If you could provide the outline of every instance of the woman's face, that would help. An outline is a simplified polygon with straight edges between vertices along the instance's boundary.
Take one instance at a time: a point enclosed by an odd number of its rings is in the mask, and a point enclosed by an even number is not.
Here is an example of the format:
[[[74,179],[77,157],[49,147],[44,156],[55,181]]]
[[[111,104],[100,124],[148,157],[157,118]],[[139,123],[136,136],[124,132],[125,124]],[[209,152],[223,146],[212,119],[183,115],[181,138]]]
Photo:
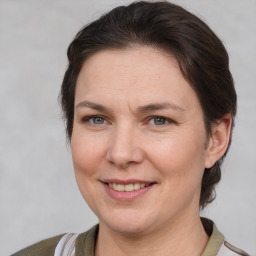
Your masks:
[[[207,160],[207,138],[203,120],[203,112],[196,94],[181,74],[175,59],[159,50],[148,47],[136,47],[122,50],[108,50],[97,53],[88,59],[83,65],[77,81],[75,97],[74,122],[71,144],[75,173],[79,188],[84,198],[99,219],[100,225],[119,232],[132,233],[137,233],[153,231],[174,223],[178,223],[199,213],[199,201],[202,177]]]

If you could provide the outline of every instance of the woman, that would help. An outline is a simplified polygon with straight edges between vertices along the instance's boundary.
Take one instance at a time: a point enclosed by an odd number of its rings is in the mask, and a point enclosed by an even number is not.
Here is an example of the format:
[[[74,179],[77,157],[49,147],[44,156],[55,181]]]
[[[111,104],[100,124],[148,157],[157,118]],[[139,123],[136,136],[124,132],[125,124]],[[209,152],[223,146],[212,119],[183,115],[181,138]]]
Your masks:
[[[69,65],[63,80],[60,97],[66,122],[67,134],[70,141],[76,179],[82,195],[99,220],[99,225],[79,236],[68,234],[48,239],[21,251],[14,255],[161,255],[247,255],[246,253],[228,244],[212,222],[207,219],[200,218],[200,210],[214,199],[214,186],[219,182],[221,175],[220,166],[230,144],[232,129],[236,112],[236,94],[229,68],[228,55],[222,43],[206,24],[195,16],[178,6],[165,2],[152,3],[143,1],[116,8],[81,30],[68,48]]]

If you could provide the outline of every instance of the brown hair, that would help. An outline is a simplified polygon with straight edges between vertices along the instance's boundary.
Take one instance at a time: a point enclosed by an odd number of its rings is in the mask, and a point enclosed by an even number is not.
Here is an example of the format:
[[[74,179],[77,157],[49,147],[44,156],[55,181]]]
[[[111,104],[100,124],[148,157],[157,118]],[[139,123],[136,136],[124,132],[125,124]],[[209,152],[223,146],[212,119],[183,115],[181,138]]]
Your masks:
[[[203,109],[205,127],[209,137],[211,134],[211,125],[226,114],[230,113],[233,119],[236,113],[236,93],[234,87],[232,76],[229,69],[229,60],[228,55],[221,41],[207,25],[201,20],[181,7],[167,2],[155,2],[139,1],[126,6],[121,6],[114,9],[80,30],[70,45],[67,52],[69,64],[63,80],[60,94],[60,98],[66,124],[67,137],[71,139],[73,126],[74,110],[74,98],[77,78],[82,65],[87,58],[95,53],[105,49],[120,49],[137,45],[144,45],[159,48],[173,55],[178,63],[181,71],[184,77],[189,83],[196,93]],[[221,175],[220,167],[223,157],[213,165],[213,167],[205,170],[203,175],[200,202],[201,209],[215,199],[215,193],[214,186],[220,181]]]

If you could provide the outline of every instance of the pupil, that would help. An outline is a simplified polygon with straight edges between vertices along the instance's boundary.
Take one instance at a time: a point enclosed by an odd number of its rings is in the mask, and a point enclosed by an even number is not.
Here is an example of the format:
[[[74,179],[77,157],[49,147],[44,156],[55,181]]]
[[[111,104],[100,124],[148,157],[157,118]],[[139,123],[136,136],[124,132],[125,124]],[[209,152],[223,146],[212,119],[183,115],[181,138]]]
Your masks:
[[[159,118],[155,118],[155,121],[154,121],[156,125],[161,125],[165,124],[165,119],[163,118],[157,117]]]
[[[103,124],[103,118],[99,117],[95,117],[94,119],[94,123],[97,124]]]

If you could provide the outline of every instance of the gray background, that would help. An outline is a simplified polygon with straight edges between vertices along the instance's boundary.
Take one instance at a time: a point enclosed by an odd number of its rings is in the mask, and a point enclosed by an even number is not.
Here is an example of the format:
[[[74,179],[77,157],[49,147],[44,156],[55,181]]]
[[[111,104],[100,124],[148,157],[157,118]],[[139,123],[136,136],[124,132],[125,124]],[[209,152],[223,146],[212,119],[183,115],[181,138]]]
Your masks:
[[[99,0],[50,1],[42,0],[0,0],[0,197],[0,255],[7,255],[41,239],[66,232],[83,232],[98,221],[83,200],[77,188],[73,172],[70,149],[66,144],[63,124],[57,99],[60,86],[67,63],[66,56],[66,48],[75,34],[82,26],[118,4],[127,3],[131,1]],[[223,41],[229,51],[231,68],[235,80],[238,96],[238,113],[232,147],[224,165],[222,182],[217,186],[217,200],[202,213],[213,219],[231,243],[243,248],[256,256],[256,190],[255,186],[256,172],[255,164],[256,122],[256,1],[250,0],[237,1],[231,0],[201,0],[193,1],[174,1],[179,3],[198,15],[210,25]]]

